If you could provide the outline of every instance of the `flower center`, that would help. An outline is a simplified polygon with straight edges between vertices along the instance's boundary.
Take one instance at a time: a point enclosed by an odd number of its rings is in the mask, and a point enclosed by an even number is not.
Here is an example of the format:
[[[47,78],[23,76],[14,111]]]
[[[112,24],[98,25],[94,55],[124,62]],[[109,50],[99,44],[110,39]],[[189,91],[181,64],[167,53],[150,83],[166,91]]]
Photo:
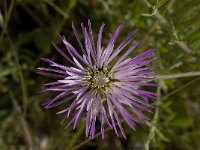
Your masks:
[[[86,77],[86,82],[87,86],[93,89],[95,93],[96,92],[105,93],[110,86],[111,76],[111,75],[107,69],[107,68],[100,69],[96,67],[93,68],[95,69],[87,69],[85,77]]]
[[[109,82],[109,78],[105,75],[107,74],[105,74],[101,71],[97,71],[99,72],[94,73],[93,78],[91,80],[93,89],[94,88],[98,88],[99,89],[105,87],[105,85]]]

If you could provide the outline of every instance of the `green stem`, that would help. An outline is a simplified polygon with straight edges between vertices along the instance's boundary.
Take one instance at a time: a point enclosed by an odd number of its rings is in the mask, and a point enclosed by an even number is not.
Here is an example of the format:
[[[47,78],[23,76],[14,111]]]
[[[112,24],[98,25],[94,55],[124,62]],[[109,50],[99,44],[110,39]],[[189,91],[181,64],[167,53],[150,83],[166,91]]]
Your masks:
[[[78,133],[77,131],[75,135],[73,135],[72,139],[68,141],[67,147],[64,149],[68,150],[72,148],[75,144],[76,142],[82,134],[84,131],[85,127],[84,122],[81,122],[80,127],[78,131]]]
[[[6,12],[5,21],[5,23],[3,19],[3,25],[2,23],[3,27],[3,29],[1,34],[0,37],[0,46],[2,41],[2,40],[5,33],[6,33],[8,24],[13,10],[15,2],[15,0],[12,0],[9,6],[8,12]]]
[[[30,131],[29,130],[28,125],[23,115],[22,114],[21,109],[17,102],[17,101],[14,96],[14,95],[10,89],[9,91],[9,95],[11,99],[15,112],[16,111],[18,119],[19,117],[19,122],[21,125],[25,140],[27,144],[29,150],[34,150],[33,143],[33,142]]]
[[[172,23],[168,21],[165,17],[161,15],[158,9],[159,8],[154,8],[155,10],[153,14],[153,15],[149,15],[152,16],[154,15],[158,20],[164,24],[168,26],[172,29],[172,33],[174,34],[172,34],[176,41],[175,42],[176,44],[186,52],[190,54],[195,54],[195,51],[188,46],[187,44],[182,41],[179,41],[177,33],[173,26],[171,28]],[[149,0],[143,0],[144,2],[147,6],[148,7],[155,7],[151,5],[148,1]]]
[[[23,104],[23,114],[25,118],[27,108],[28,100],[28,95],[27,88],[25,83],[25,79],[21,68],[21,64],[20,66],[18,55],[13,42],[12,41],[8,32],[7,33],[7,29],[6,31],[7,37],[10,44],[11,48],[12,49],[15,60],[19,73],[20,81],[22,90]]]
[[[167,75],[157,75],[155,76],[155,80],[159,80],[172,79],[180,78],[187,77],[200,76],[200,71],[196,71],[198,72],[190,72],[182,73]]]
[[[153,118],[153,119],[150,124],[151,124],[150,131],[148,136],[144,144],[144,150],[149,150],[149,146],[151,141],[155,138],[156,128],[159,115],[159,109],[161,102],[160,100],[159,100],[156,106],[155,111]],[[162,88],[158,87],[157,92],[158,95],[160,95],[161,89]]]

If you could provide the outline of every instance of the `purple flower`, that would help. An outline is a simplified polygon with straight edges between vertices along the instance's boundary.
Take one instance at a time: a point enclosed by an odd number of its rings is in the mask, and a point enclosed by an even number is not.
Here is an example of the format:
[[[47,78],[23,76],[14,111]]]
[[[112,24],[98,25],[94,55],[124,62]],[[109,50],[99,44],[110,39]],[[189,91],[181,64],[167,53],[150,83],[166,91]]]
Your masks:
[[[118,131],[120,131],[125,139],[126,137],[124,130],[121,123],[122,118],[133,130],[136,123],[141,123],[148,119],[144,113],[145,111],[150,112],[152,107],[149,103],[149,99],[156,99],[157,95],[149,91],[139,90],[140,86],[157,86],[155,83],[148,83],[153,80],[153,77],[147,76],[153,72],[152,68],[146,68],[145,66],[156,59],[154,58],[148,59],[149,56],[154,53],[155,49],[152,49],[132,58],[127,58],[127,56],[144,40],[142,39],[137,42],[132,44],[132,41],[135,39],[137,30],[135,30],[128,34],[124,40],[117,46],[114,45],[124,25],[123,23],[118,27],[114,33],[110,35],[110,39],[108,43],[104,48],[102,45],[102,36],[104,28],[104,24],[101,25],[98,35],[97,43],[95,43],[90,20],[88,23],[88,28],[81,24],[84,40],[84,44],[82,44],[74,24],[72,22],[72,28],[75,36],[80,48],[76,49],[66,40],[65,36],[61,36],[61,39],[67,50],[63,51],[53,43],[53,47],[70,63],[70,66],[65,66],[45,58],[41,58],[51,66],[48,68],[37,68],[40,70],[39,74],[56,78],[56,82],[47,83],[44,92],[51,91],[56,91],[60,93],[54,98],[44,103],[43,106],[48,109],[53,108],[62,104],[68,103],[70,105],[67,108],[57,113],[58,114],[64,113],[63,124],[70,115],[72,118],[66,127],[73,123],[73,128],[76,128],[78,122],[83,114],[86,114],[86,127],[85,131],[86,137],[94,138],[95,132],[95,123],[99,119],[102,136],[104,139],[104,124],[107,124],[112,130],[113,128],[118,137]],[[123,50],[127,47],[127,50]]]

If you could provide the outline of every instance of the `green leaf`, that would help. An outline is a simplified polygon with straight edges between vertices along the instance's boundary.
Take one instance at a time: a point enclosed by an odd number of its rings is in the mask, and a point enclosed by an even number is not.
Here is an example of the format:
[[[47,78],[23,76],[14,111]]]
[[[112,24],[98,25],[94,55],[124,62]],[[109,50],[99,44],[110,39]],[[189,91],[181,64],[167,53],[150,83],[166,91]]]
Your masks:
[[[172,125],[175,127],[182,128],[182,129],[190,127],[193,123],[193,119],[188,117],[189,118],[176,118],[176,119],[172,121]]]

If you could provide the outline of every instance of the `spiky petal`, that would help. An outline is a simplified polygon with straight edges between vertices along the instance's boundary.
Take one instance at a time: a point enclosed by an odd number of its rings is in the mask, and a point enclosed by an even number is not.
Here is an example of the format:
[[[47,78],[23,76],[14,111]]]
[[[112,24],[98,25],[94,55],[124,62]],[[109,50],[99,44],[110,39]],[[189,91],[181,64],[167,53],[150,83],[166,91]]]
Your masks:
[[[76,50],[67,40],[65,36],[61,36],[61,39],[67,51],[62,51],[56,44],[52,43],[52,44],[56,51],[68,61],[72,65],[68,66],[64,66],[46,58],[42,58],[42,60],[48,63],[50,67],[48,68],[37,68],[40,70],[40,74],[56,78],[56,82],[47,83],[44,92],[54,91],[61,92],[56,97],[42,104],[46,108],[53,108],[65,103],[70,104],[67,108],[57,113],[58,114],[65,113],[62,123],[72,114],[72,118],[67,127],[72,124],[75,129],[83,113],[86,113],[86,129],[85,131],[86,137],[94,138],[96,121],[99,119],[101,128],[102,138],[104,138],[104,125],[107,124],[118,135],[118,128],[125,139],[126,137],[120,118],[123,118],[127,125],[134,129],[136,123],[140,123],[149,118],[145,116],[144,112],[151,112],[152,107],[149,103],[149,99],[156,99],[157,95],[149,91],[144,91],[139,88],[142,86],[158,86],[153,83],[148,83],[154,79],[148,75],[154,71],[150,68],[144,67],[156,58],[147,59],[154,53],[155,49],[152,49],[132,58],[127,58],[127,56],[144,40],[142,39],[137,42],[132,44],[132,41],[135,39],[137,30],[135,30],[128,34],[126,38],[116,48],[114,45],[124,25],[122,23],[110,37],[110,40],[104,49],[102,45],[102,37],[104,28],[104,24],[101,25],[98,35],[97,44],[95,45],[91,23],[92,22],[88,21],[88,28],[81,24],[84,40],[84,44],[82,44],[77,31],[73,23],[72,24],[72,28],[75,36],[80,47],[81,52]],[[112,63],[115,58],[117,58],[115,65]],[[129,45],[130,45],[126,52],[124,48]]]

